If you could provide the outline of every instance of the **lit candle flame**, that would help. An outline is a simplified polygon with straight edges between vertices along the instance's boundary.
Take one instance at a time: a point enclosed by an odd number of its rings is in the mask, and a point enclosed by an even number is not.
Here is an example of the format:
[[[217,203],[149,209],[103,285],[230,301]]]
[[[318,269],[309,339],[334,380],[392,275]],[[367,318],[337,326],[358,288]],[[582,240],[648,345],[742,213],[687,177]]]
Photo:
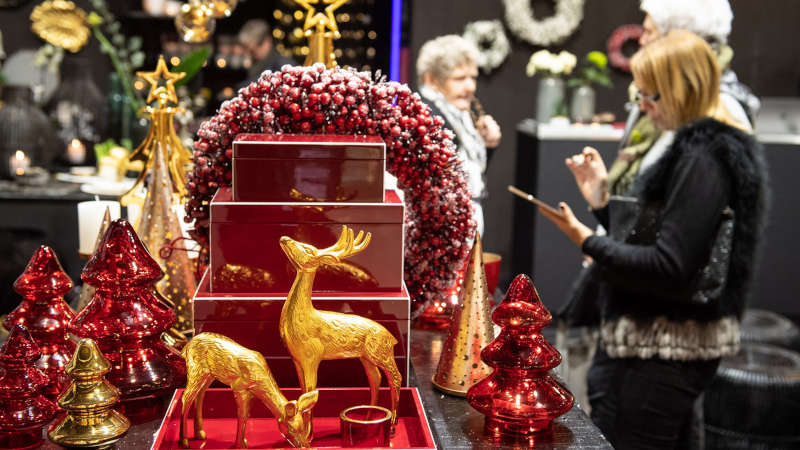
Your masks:
[[[15,154],[15,159],[20,160],[20,161],[25,159],[25,155],[23,151],[19,150],[17,150]]]

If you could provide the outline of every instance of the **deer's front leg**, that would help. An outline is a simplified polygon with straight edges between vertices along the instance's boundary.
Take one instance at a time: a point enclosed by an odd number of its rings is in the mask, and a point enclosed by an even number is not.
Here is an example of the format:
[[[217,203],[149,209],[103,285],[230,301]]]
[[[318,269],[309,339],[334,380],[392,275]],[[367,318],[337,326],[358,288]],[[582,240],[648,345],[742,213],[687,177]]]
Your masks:
[[[304,365],[295,360],[296,369],[299,377],[303,393],[307,393],[316,389],[317,381],[317,375],[319,360],[313,361],[306,361]],[[313,423],[311,410],[304,412],[302,418],[307,430],[307,438],[309,442],[313,439]]]
[[[250,403],[253,395],[247,391],[235,391],[234,394],[237,407],[237,427],[235,443],[235,448],[247,448],[246,434],[246,426],[250,411]]]

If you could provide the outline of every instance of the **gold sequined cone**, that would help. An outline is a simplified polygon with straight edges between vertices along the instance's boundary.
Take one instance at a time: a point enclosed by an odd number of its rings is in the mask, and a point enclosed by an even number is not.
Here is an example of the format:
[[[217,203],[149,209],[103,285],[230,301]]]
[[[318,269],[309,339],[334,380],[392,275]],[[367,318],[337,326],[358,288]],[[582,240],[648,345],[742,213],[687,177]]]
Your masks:
[[[48,437],[52,442],[65,447],[92,448],[108,446],[119,440],[129,429],[130,423],[123,415],[112,409],[119,399],[119,391],[104,379],[104,375],[110,371],[111,365],[102,354],[94,341],[90,339],[82,339],[78,345],[75,353],[65,370],[74,380],[70,386],[58,399],[59,406],[66,411],[48,430]]]
[[[484,269],[480,237],[477,234],[470,256],[470,262],[461,289],[459,305],[454,308],[448,335],[442,350],[438,366],[432,380],[435,387],[448,394],[465,397],[468,389],[491,373],[491,368],[480,359],[480,351],[494,339],[494,331],[491,319],[490,298]]]
[[[183,334],[191,334],[194,328],[192,298],[197,286],[193,270],[193,266],[183,240],[175,240],[182,236],[179,216],[174,212],[178,201],[174,191],[166,158],[167,154],[164,145],[157,145],[153,155],[154,161],[152,172],[137,231],[142,241],[164,271],[164,276],[156,285],[160,294],[169,300],[165,306],[171,307],[175,312],[177,319],[174,329]],[[171,244],[172,249],[162,247]]]

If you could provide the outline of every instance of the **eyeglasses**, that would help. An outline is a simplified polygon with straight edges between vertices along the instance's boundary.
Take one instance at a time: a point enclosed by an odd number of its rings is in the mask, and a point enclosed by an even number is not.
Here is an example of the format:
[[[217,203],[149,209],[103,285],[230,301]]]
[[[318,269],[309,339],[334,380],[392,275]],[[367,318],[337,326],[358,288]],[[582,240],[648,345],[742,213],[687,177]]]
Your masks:
[[[645,100],[649,102],[653,103],[657,102],[660,98],[660,93],[657,93],[653,95],[645,95],[640,92],[636,92],[635,98],[636,102],[640,102],[641,100]]]

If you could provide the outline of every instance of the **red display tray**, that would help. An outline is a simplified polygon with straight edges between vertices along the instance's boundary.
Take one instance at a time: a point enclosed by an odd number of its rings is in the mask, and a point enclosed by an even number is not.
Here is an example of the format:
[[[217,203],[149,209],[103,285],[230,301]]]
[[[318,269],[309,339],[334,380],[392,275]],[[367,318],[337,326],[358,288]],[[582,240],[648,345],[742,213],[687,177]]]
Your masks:
[[[244,134],[237,137],[233,145],[232,181],[234,201],[296,202],[301,201],[358,202],[382,202],[385,164],[385,143],[378,136],[339,136]]]
[[[227,336],[242,345],[263,354],[280,387],[299,387],[293,363],[279,334],[279,319],[287,293],[279,294],[250,293],[246,294],[222,294],[209,292],[209,273],[207,269],[201,280],[193,298],[195,332],[214,332]],[[394,349],[396,362],[406,386],[408,382],[410,319],[410,298],[404,287],[400,292],[328,293],[313,293],[312,302],[317,309],[358,315],[374,320],[386,328],[398,341]],[[318,386],[365,386],[367,382],[363,367],[358,359],[322,361],[318,376]]]
[[[319,390],[319,399],[314,409],[314,439],[311,444],[315,448],[340,448],[339,413],[346,408],[369,403],[369,388],[324,388]],[[206,450],[219,450],[232,448],[235,439],[236,419],[236,407],[231,389],[208,389],[204,403],[204,426],[208,437],[206,441],[190,440],[190,448],[202,448]],[[398,410],[398,422],[389,449],[436,449],[417,388],[402,388]],[[277,423],[263,404],[257,400],[251,402],[251,413],[247,428],[248,448],[293,448],[278,432]],[[180,450],[179,441],[180,415],[182,389],[177,389],[174,395],[150,450]],[[389,389],[382,387],[378,404],[388,408],[390,404]],[[288,400],[297,399],[301,389],[281,389]],[[193,412],[187,423],[187,430],[193,430]]]
[[[371,232],[372,236],[370,244],[364,251],[344,260],[341,266],[323,266],[316,274],[314,288],[315,292],[328,291],[368,292],[373,291],[400,291],[403,279],[404,219],[404,205],[394,191],[385,191],[385,201],[380,203],[309,203],[233,202],[231,195],[231,188],[220,188],[210,204],[210,246],[211,292],[239,293],[244,292],[264,292],[287,293],[295,279],[296,271],[280,247],[280,237],[285,236],[322,248],[331,246],[338,240],[344,224],[357,231]]]

